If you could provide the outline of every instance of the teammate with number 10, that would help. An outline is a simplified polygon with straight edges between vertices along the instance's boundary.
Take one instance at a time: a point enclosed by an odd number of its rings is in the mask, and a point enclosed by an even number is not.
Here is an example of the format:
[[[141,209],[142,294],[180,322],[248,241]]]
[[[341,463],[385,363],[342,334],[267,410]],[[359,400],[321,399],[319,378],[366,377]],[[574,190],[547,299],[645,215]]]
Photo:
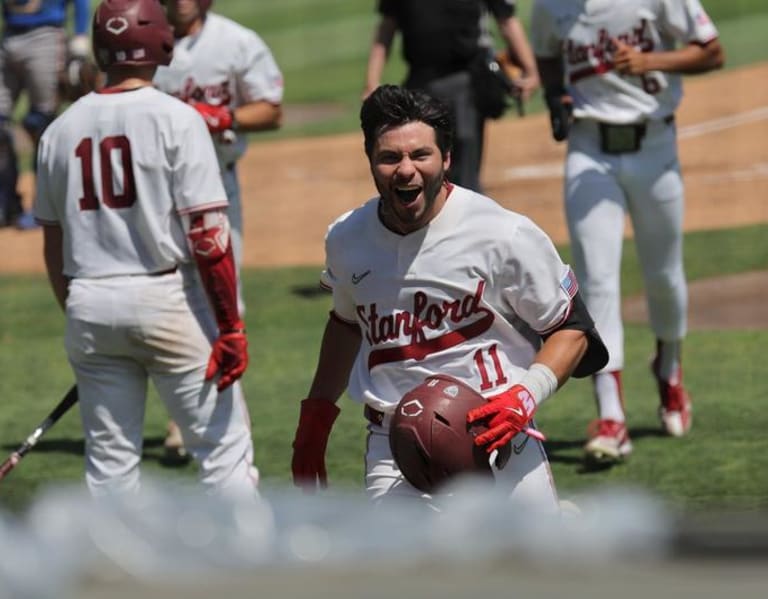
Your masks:
[[[237,306],[237,282],[226,210],[227,202],[214,151],[205,123],[193,108],[151,86],[155,69],[171,60],[174,38],[158,0],[103,0],[93,18],[93,46],[99,67],[106,72],[106,87],[77,101],[47,128],[40,145],[35,216],[44,227],[44,258],[56,299],[66,311],[65,347],[77,380],[86,452],[86,482],[93,495],[138,490],[146,390],[150,378],[173,418],[183,430],[189,452],[198,461],[203,485],[218,492],[255,497],[258,472],[253,468],[251,430],[239,379],[248,365],[247,340]]]

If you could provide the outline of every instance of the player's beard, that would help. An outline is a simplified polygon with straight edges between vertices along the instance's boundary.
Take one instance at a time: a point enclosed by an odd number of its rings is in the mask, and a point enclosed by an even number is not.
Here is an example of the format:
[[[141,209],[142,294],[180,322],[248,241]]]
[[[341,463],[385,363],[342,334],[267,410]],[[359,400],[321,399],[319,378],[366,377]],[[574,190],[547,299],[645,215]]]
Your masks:
[[[435,177],[425,180],[418,199],[405,206],[395,187],[388,181],[384,183],[375,180],[377,189],[380,195],[379,208],[379,218],[386,227],[395,232],[402,234],[408,234],[425,226],[440,212],[444,200],[441,196],[445,183],[445,171],[442,167]]]

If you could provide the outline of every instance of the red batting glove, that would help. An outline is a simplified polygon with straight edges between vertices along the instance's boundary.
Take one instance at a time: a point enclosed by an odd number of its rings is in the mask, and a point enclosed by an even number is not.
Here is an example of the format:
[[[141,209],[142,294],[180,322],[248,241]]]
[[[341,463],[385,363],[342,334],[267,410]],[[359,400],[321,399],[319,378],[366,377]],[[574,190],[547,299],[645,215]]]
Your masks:
[[[294,484],[309,493],[314,492],[318,486],[327,487],[327,476],[325,462],[326,449],[332,427],[340,411],[336,404],[325,399],[309,398],[301,402],[299,421],[293,444],[292,471]]]
[[[225,105],[214,105],[203,103],[192,103],[192,106],[201,114],[205,121],[208,128],[211,133],[219,133],[231,129],[233,124],[233,114],[230,108]]]
[[[535,400],[527,388],[521,385],[515,385],[503,393],[488,398],[488,403],[481,407],[470,410],[467,414],[468,423],[490,418],[487,431],[477,436],[474,441],[477,446],[487,445],[488,453],[500,448],[509,442],[518,432],[525,431],[537,407]]]
[[[248,365],[247,339],[244,328],[220,334],[213,345],[206,372],[205,379],[212,380],[218,372],[220,376],[216,388],[221,391],[227,388],[243,375]]]

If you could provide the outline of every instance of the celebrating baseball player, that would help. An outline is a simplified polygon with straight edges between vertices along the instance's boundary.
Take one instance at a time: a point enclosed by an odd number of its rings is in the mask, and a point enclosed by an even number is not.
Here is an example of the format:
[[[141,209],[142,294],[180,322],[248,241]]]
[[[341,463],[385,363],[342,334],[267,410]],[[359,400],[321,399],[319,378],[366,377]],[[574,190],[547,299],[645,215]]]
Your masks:
[[[388,442],[388,423],[401,397],[431,374],[441,373],[467,383],[490,401],[482,414],[468,413],[469,421],[494,413],[492,429],[475,440],[490,452],[509,442],[515,454],[496,475],[509,486],[512,499],[556,509],[558,504],[547,459],[539,441],[521,432],[530,426],[536,409],[572,374],[585,377],[606,364],[605,349],[579,296],[578,284],[570,268],[562,262],[549,238],[527,217],[505,210],[488,197],[447,182],[453,131],[447,107],[425,93],[385,84],[368,96],[361,109],[361,123],[372,176],[379,195],[335,221],[327,231],[326,266],[321,281],[333,291],[333,308],[325,329],[317,368],[308,396],[301,404],[292,463],[294,482],[310,490],[326,484],[325,453],[331,429],[339,411],[336,402],[346,388],[353,401],[363,403],[369,423],[366,458],[366,492],[376,503],[395,496],[418,497],[429,503],[434,500],[407,483],[393,459]]]
[[[682,382],[681,347],[686,331],[687,292],[682,257],[683,186],[676,148],[675,111],[682,96],[681,75],[705,72],[722,66],[723,56],[716,29],[698,0],[589,0],[581,3],[535,0],[532,17],[532,40],[545,90],[555,140],[569,140],[565,169],[565,207],[574,256],[574,267],[588,307],[609,350],[610,361],[594,378],[599,419],[591,424],[584,456],[589,460],[612,464],[633,450],[626,426],[621,372],[624,365],[623,336],[620,301],[620,270],[625,214],[629,213],[645,284],[652,329],[658,341],[651,368],[660,392],[660,420],[667,435],[684,436],[691,427],[691,400]]]
[[[21,197],[17,192],[18,174],[18,159],[14,144],[11,118],[21,93],[27,91],[29,108],[21,124],[36,146],[42,132],[55,117],[60,101],[58,88],[61,73],[66,66],[63,59],[69,51],[69,56],[83,61],[90,52],[90,44],[87,33],[91,4],[86,0],[2,0],[3,28],[0,52],[0,226],[13,225],[20,229],[30,229],[37,226],[31,213],[24,212]],[[74,34],[68,42],[65,26],[69,4],[74,4]]]
[[[103,0],[93,16],[93,41],[97,62],[106,73],[106,88],[82,97],[50,125],[41,139],[35,214],[44,229],[44,257],[54,294],[67,315],[65,346],[77,379],[86,453],[86,482],[93,495],[137,490],[147,383],[150,378],[172,416],[181,428],[190,453],[199,462],[201,483],[217,492],[256,496],[257,471],[253,468],[251,430],[239,379],[248,365],[247,340],[237,307],[237,285],[226,199],[210,136],[200,115],[188,105],[152,87],[156,66],[170,63],[174,41],[164,12],[157,0]]]
[[[213,0],[167,0],[166,5],[168,18],[173,27],[175,40],[174,55],[170,65],[160,67],[154,78],[155,86],[190,104],[203,116],[213,139],[220,169],[229,203],[228,214],[236,267],[239,273],[242,262],[243,222],[240,191],[235,165],[246,149],[246,133],[277,128],[281,125],[283,86],[282,75],[271,52],[260,36],[229,19],[209,11]],[[165,442],[166,454],[173,459],[184,459],[187,455],[179,429],[170,421]],[[241,315],[246,307],[239,287],[238,298]]]

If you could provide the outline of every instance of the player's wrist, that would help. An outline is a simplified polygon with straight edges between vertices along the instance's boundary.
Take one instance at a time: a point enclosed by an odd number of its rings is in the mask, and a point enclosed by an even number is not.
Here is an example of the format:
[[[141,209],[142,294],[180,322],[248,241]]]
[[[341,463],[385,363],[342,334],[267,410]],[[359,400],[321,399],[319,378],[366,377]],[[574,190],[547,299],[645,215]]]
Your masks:
[[[219,324],[219,335],[240,334],[246,334],[246,328],[244,322],[239,320],[231,323],[223,323]]]
[[[235,110],[230,108],[228,108],[230,123],[229,129],[236,132],[240,129],[240,124],[236,117]]]
[[[549,367],[542,363],[533,363],[518,384],[526,388],[533,398],[537,406],[541,405],[544,401],[550,397],[556,392],[558,385],[557,377]]]

